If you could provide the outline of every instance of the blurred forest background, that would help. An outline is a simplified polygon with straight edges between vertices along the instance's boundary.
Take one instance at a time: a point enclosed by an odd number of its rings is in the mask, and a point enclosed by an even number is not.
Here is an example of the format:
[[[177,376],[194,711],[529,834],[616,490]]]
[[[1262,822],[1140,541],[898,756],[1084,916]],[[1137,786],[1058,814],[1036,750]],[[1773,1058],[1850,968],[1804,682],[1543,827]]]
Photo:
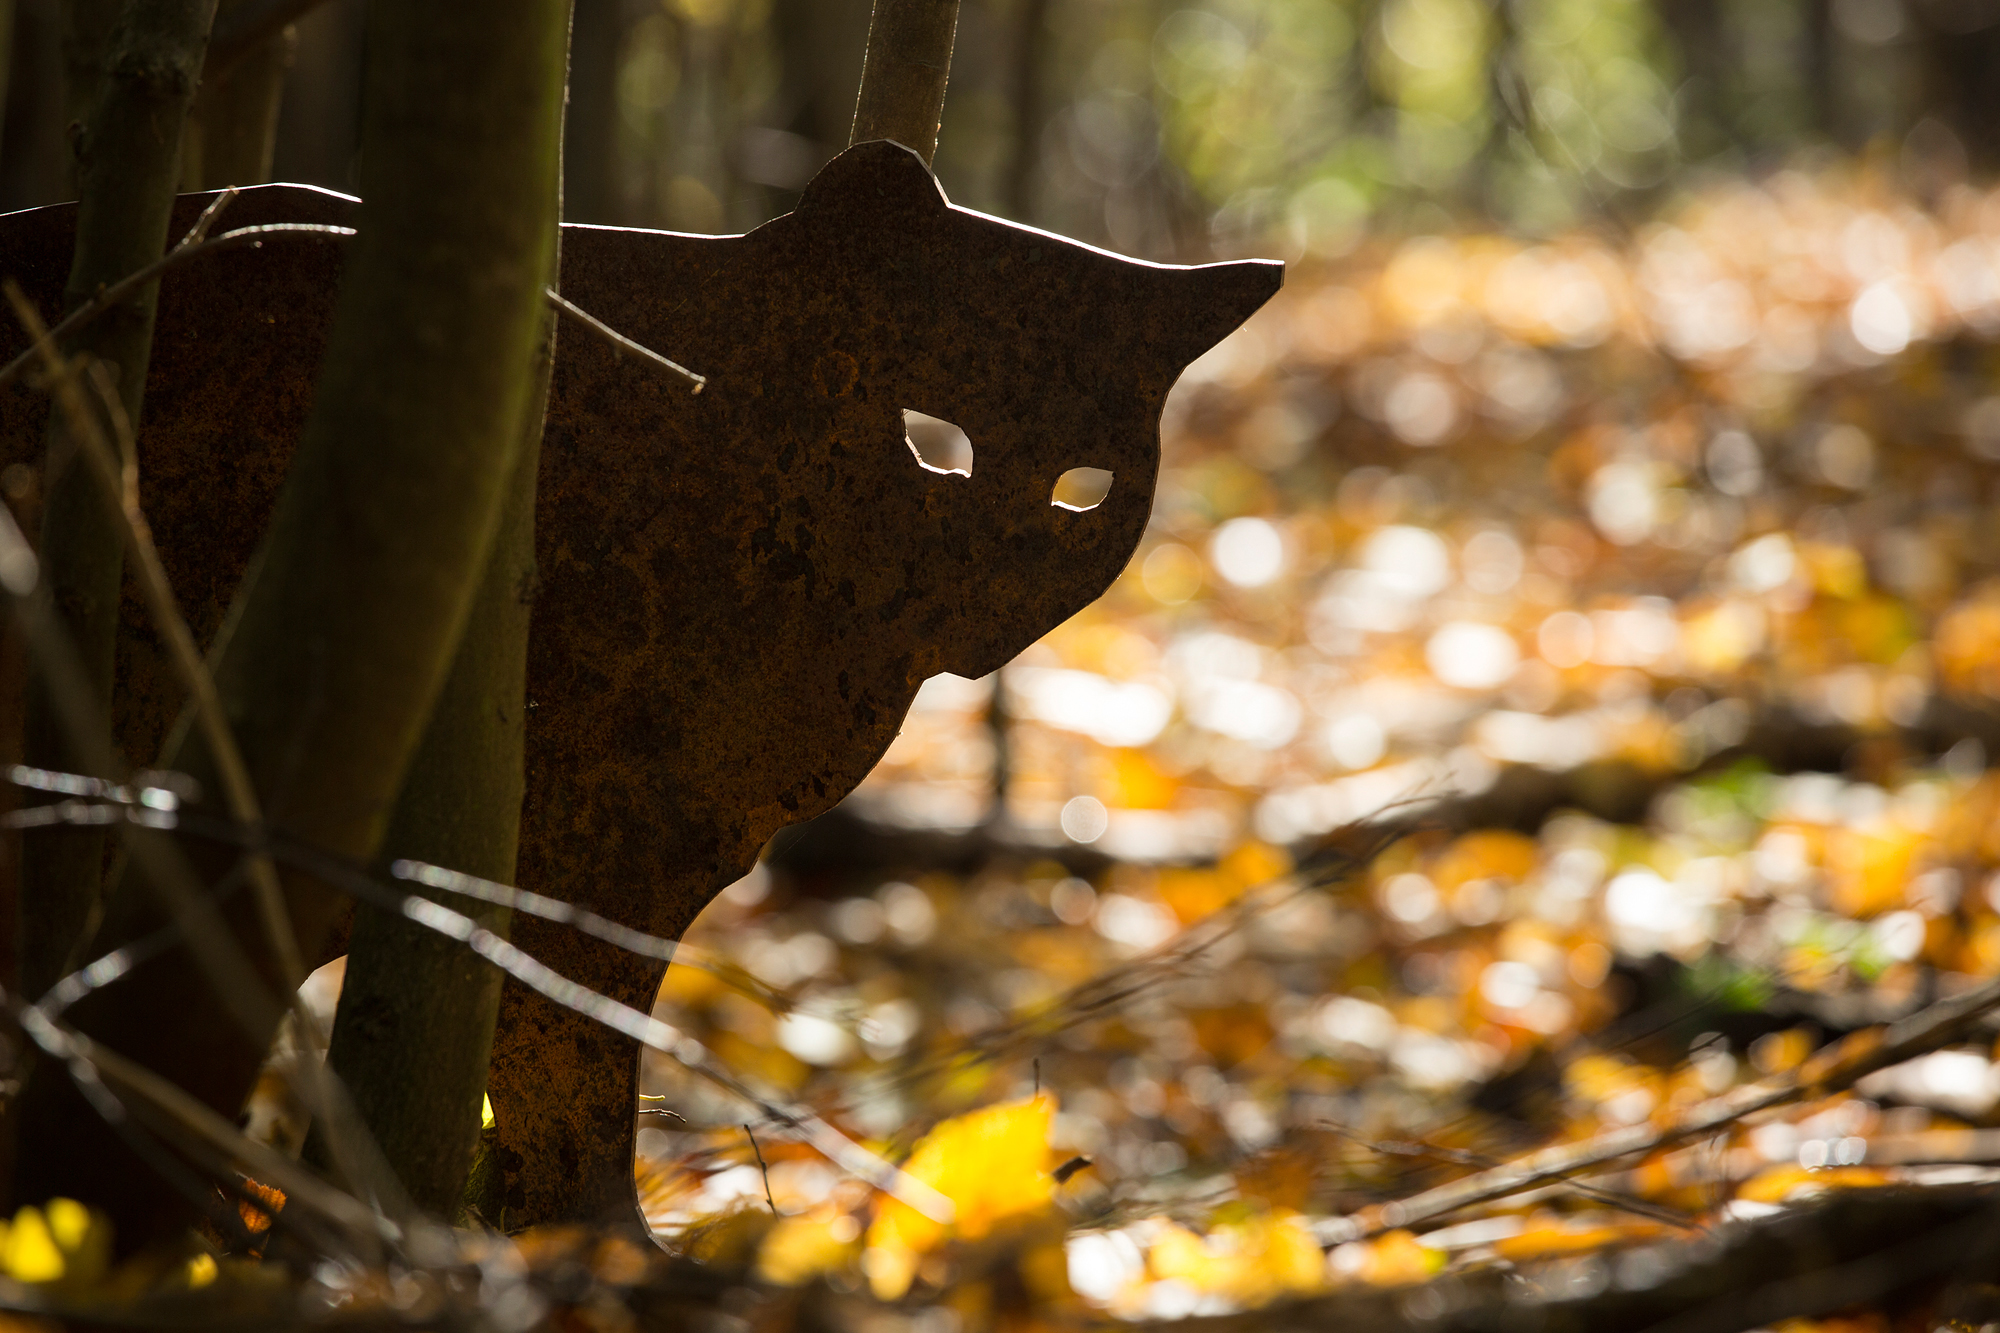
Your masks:
[[[1113,591],[992,681],[933,680],[885,762],[840,813],[776,840],[767,865],[711,908],[670,976],[657,1012],[734,1072],[884,1148],[960,1202],[955,1234],[880,1203],[724,1093],[660,1060],[646,1088],[685,1117],[643,1131],[639,1172],[656,1232],[678,1248],[773,1284],[916,1301],[924,1333],[1093,1309],[1139,1319],[1226,1312],[1288,1295],[1508,1271],[1510,1299],[1555,1302],[1661,1290],[1701,1263],[1704,1227],[1762,1221],[1829,1191],[1991,1183],[2000,1160],[2000,1078],[1990,1031],[1948,1024],[1882,1068],[1826,1062],[1829,1047],[1979,990],[2000,968],[2000,543],[2000,191],[2000,2],[1944,0],[964,0],[936,170],[953,201],[1155,261],[1266,255],[1294,261],[1283,295],[1187,374],[1169,404],[1154,527]],[[865,0],[577,0],[565,168],[572,221],[737,232],[779,215],[847,137],[868,14]],[[352,187],[362,4],[331,0],[299,20],[273,177]],[[55,0],[13,0],[0,208],[65,199],[60,35]],[[1430,1211],[1403,1203],[1531,1148],[1624,1134],[1586,1185],[1515,1188]],[[1914,1259],[1810,1312],[1886,1329],[1883,1298],[1940,1275]],[[1761,1087],[1775,1098],[1675,1149],[1675,1127]],[[1923,1229],[1887,1206],[1841,1223],[1886,1245]],[[1393,1317],[1443,1319],[1461,1294]]]
[[[1541,236],[1578,223],[1631,224],[1704,179],[1856,155],[1885,161],[1922,201],[1990,163],[1999,100],[1995,6],[1983,0],[1243,0],[1193,7],[1128,0],[967,0],[936,168],[953,201],[1138,255],[1187,262],[1242,250],[1324,258],[1349,254],[1364,236],[1450,230],[1477,221]],[[786,210],[809,175],[847,139],[869,7],[860,1],[579,0],[575,12],[566,209],[572,221],[703,231],[741,231]],[[353,182],[362,4],[326,0],[302,18],[283,100],[274,178],[347,189]],[[0,207],[20,208],[64,198],[61,10],[57,0],[13,0]]]

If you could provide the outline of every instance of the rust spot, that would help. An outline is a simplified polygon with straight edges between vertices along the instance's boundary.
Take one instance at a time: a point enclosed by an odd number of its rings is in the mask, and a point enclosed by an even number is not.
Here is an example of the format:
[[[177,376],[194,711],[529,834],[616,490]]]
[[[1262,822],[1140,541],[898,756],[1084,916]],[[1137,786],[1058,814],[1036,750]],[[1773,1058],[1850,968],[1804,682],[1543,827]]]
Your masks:
[[[859,378],[860,366],[854,357],[837,349],[829,349],[821,354],[814,367],[814,380],[822,396],[835,398],[849,396]]]

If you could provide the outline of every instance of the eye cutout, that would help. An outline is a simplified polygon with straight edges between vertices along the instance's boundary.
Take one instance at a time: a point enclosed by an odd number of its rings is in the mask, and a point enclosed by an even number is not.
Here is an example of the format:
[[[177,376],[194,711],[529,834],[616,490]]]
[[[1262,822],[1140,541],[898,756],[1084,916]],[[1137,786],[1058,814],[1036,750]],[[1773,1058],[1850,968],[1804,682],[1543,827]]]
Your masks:
[[[1109,494],[1115,475],[1109,470],[1091,467],[1079,467],[1067,470],[1056,480],[1051,499],[1052,506],[1074,512],[1087,512],[1099,506]]]
[[[971,477],[974,463],[974,449],[967,433],[953,422],[910,409],[904,409],[902,413],[906,444],[921,467],[930,472]]]

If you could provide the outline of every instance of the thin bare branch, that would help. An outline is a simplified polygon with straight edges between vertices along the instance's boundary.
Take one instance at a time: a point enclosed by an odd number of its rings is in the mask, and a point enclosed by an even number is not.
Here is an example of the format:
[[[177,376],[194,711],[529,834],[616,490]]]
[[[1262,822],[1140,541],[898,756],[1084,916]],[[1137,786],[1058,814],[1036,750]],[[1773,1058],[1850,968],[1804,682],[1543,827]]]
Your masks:
[[[78,751],[113,789],[126,790],[126,765],[113,746],[101,704],[86,690],[74,645],[50,604],[33,551],[8,508],[0,504],[0,587],[11,601],[25,640],[51,685],[52,700]],[[233,1017],[251,1032],[269,1030],[265,1015],[276,1005],[224,928],[178,847],[156,833],[172,823],[171,813],[143,803],[147,789],[138,790],[140,817],[126,817],[126,846],[164,900],[202,965],[208,970]]]
[[[119,522],[151,619],[167,645],[170,662],[195,707],[195,720],[215,758],[226,802],[234,819],[253,828],[262,825],[261,809],[248,770],[225,716],[215,682],[183,616],[137,498],[136,444],[121,411],[111,413],[120,438],[115,452],[84,396],[73,366],[65,361],[41,318],[12,279],[5,282],[5,294],[48,368],[48,386],[60,406],[72,436],[97,474]],[[275,953],[286,990],[295,993],[305,978],[305,970],[275,868],[268,857],[252,848],[248,868],[263,925]],[[117,404],[100,379],[97,388],[105,403]],[[225,193],[203,217],[206,222],[229,196]]]
[[[689,381],[694,393],[700,393],[707,384],[707,377],[696,373],[624,335],[569,301],[552,288],[547,291],[548,301],[559,311],[577,321],[621,352],[627,352],[652,362]]]
[[[49,386],[77,444],[102,485],[119,522],[150,615],[167,646],[173,667],[196,707],[196,720],[214,756],[232,816],[249,830],[262,828],[261,810],[240,751],[227,724],[214,681],[182,615],[138,502],[136,446],[118,400],[99,379],[98,391],[119,437],[116,455],[69,365],[17,284],[10,279],[1,285],[49,370]],[[235,993],[266,998],[261,985],[243,990],[250,971],[240,951],[213,920],[214,902],[203,894],[177,848],[167,844],[138,856],[150,879],[169,897],[177,921],[194,924],[186,936],[217,978],[234,978]],[[246,846],[246,865],[262,924],[279,966],[286,999],[305,1040],[323,1051],[327,1043],[316,1019],[297,997],[306,973],[274,864],[254,839]],[[329,1071],[308,1062],[307,1103],[322,1117],[342,1171],[376,1197],[401,1205],[400,1192]],[[190,238],[218,215],[226,194],[207,209]],[[93,725],[81,717],[72,720],[71,729]]]
[[[238,192],[232,187],[211,203],[180,243],[158,260],[108,286],[47,331],[47,336],[59,343],[175,266],[197,257],[286,237],[342,239],[356,235],[354,228],[312,223],[274,223],[242,227],[208,239],[205,229]],[[576,321],[622,353],[636,355],[688,381],[696,394],[704,390],[708,379],[615,330],[550,288],[545,295],[552,307]],[[38,354],[33,346],[0,368],[0,389],[16,380]]]
[[[264,240],[294,237],[343,239],[355,235],[354,228],[308,223],[272,223],[236,229],[206,240],[184,241],[157,260],[104,288],[49,330],[49,336],[58,343],[134,294],[169,269],[194,258],[224,250],[261,245]],[[0,388],[14,382],[38,354],[33,346],[0,368]]]
[[[778,1213],[770,1184],[768,1167],[755,1137],[753,1127],[746,1123],[743,1128],[752,1149],[762,1177],[768,1204],[773,1215]]]
[[[1414,1141],[1374,1141],[1338,1124],[1322,1122],[1327,1130],[1377,1155],[1424,1159],[1484,1170],[1498,1168],[1504,1164],[1490,1157],[1446,1146]],[[1684,1214],[1634,1197],[1616,1190],[1569,1180],[1563,1184],[1570,1191],[1613,1208],[1684,1230],[1698,1230],[1697,1224]]]
[[[1301,864],[1294,873],[1254,887],[1227,905],[1190,924],[1153,949],[1077,985],[1005,1023],[885,1076],[868,1087],[849,1093],[846,1104],[850,1106],[883,1086],[905,1088],[945,1078],[972,1065],[997,1061],[1092,1018],[1113,1012],[1148,990],[1186,975],[1204,954],[1245,927],[1252,919],[1277,909],[1311,887],[1335,883],[1366,863],[1403,833],[1378,831],[1359,824],[1338,832],[1354,834],[1354,847],[1329,847],[1314,864]]]
[[[129,821],[144,820],[154,827],[179,828],[213,839],[249,846],[253,837],[265,836],[269,854],[365,901],[394,912],[461,943],[531,990],[671,1059],[699,1077],[756,1108],[767,1121],[785,1127],[842,1170],[939,1221],[949,1221],[955,1210],[949,1198],[855,1142],[809,1109],[786,1105],[750,1086],[722,1064],[696,1040],[646,1014],[558,974],[542,962],[463,915],[426,898],[402,894],[345,861],[286,837],[281,830],[257,830],[196,810],[150,811],[134,801],[108,801]],[[117,965],[101,960],[107,971]]]
[[[1147,1333],[1324,1333],[1357,1328],[1379,1333],[1732,1333],[1876,1301],[1953,1272],[1984,1273],[1978,1262],[1992,1234],[1996,1191],[1991,1185],[1839,1190],[1752,1221],[1729,1221],[1696,1236],[1665,1239],[1643,1247],[1643,1262],[1628,1268],[1614,1255],[1583,1260],[1610,1280],[1576,1283],[1577,1263],[1555,1263],[1539,1274],[1533,1266],[1485,1265],[1413,1286],[1346,1285],[1307,1299],[1224,1315],[1152,1319],[1126,1326]]]
[[[501,906],[559,924],[568,925],[582,933],[638,955],[666,962],[674,962],[682,947],[678,941],[665,939],[632,929],[569,903],[439,866],[401,858],[390,865],[390,874],[395,878]]]
[[[275,1186],[303,1205],[338,1225],[356,1241],[376,1247],[382,1241],[399,1239],[397,1229],[389,1220],[323,1181],[276,1150],[248,1138],[238,1128],[167,1079],[48,1016],[37,1007],[24,1007],[9,997],[8,1008],[26,1034],[46,1053],[65,1062],[83,1062],[113,1084],[157,1107],[206,1146],[262,1182]]]
[[[1932,1005],[1886,1027],[1860,1031],[1820,1052],[1790,1075],[1739,1087],[1665,1119],[1623,1127],[1580,1142],[1556,1145],[1405,1199],[1366,1208],[1326,1230],[1323,1239],[1355,1239],[1428,1222],[1462,1209],[1506,1198],[1626,1159],[1720,1132],[1751,1116],[1794,1101],[1844,1090],[1868,1074],[1938,1048],[1961,1036],[1979,1018],[2000,1008],[2000,979]]]
[[[665,1056],[757,1108],[770,1120],[786,1126],[840,1169],[893,1196],[935,1221],[950,1222],[956,1210],[950,1199],[853,1141],[815,1114],[802,1108],[786,1107],[758,1093],[724,1067],[700,1043],[659,1020],[572,981],[471,920],[426,898],[403,896],[399,908],[408,918],[461,942],[528,988]]]
[[[221,213],[234,201],[240,192],[239,187],[232,185],[219,192],[214,200],[209,203],[175,248],[179,249],[197,244],[204,240]]]

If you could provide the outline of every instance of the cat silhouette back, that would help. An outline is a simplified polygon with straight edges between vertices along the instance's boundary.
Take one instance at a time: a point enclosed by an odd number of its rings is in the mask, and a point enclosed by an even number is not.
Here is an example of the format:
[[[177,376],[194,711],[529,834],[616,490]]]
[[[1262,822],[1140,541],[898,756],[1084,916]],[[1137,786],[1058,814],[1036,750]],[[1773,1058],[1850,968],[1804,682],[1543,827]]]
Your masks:
[[[1276,292],[1282,266],[1258,261],[1183,268],[1140,263],[950,205],[918,156],[880,141],[843,152],[810,184],[797,210],[739,238],[565,226],[561,284],[564,296],[628,336],[706,374],[704,392],[571,326],[562,329],[541,456],[519,883],[647,932],[676,938],[717,891],[747,871],[772,832],[833,806],[879,761],[927,676],[988,674],[1098,596],[1129,561],[1151,512],[1163,400],[1181,371]],[[201,261],[165,281],[141,446],[142,497],[197,634],[212,636],[263,526],[306,409],[330,309],[338,246],[293,242]],[[504,995],[491,1083],[509,1224],[631,1218],[638,1047],[629,1040],[511,984]],[[651,1006],[665,967],[536,919],[515,917],[514,942],[567,977],[644,1011]],[[127,599],[117,726],[128,753],[150,758],[179,701],[133,598]],[[174,1034],[167,1015],[151,1063],[232,1116],[250,1086],[261,1050]],[[67,262],[67,209],[0,217],[0,264],[51,309]],[[228,221],[343,221],[352,201],[297,187],[258,187],[233,204]],[[927,468],[905,438],[905,409],[955,422],[972,442],[970,475]],[[29,457],[46,408],[25,392],[0,396],[9,458]],[[1079,466],[1109,471],[1110,491],[1086,511],[1052,502],[1058,477]]]

